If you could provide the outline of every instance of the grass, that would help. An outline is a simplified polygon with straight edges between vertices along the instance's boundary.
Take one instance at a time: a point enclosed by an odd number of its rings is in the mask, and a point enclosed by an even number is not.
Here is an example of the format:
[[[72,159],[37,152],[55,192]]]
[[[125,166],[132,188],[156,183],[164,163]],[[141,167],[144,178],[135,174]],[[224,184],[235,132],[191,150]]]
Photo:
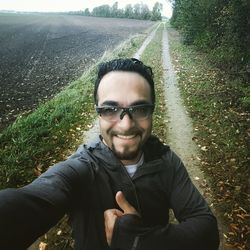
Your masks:
[[[95,79],[95,72],[96,64],[87,70],[81,78],[71,83],[61,92],[49,101],[39,106],[34,112],[27,116],[20,117],[10,126],[1,132],[0,137],[0,189],[10,187],[17,187],[22,186],[30,182],[37,176],[51,165],[62,160],[81,143],[82,131],[88,130],[94,120],[95,116],[92,93],[93,91],[93,83]],[[129,39],[111,52],[107,52],[99,62],[117,57],[131,57],[136,51],[143,41],[145,35],[139,35]]]
[[[169,28],[170,38],[170,43],[173,60],[177,74],[179,86],[185,103],[193,120],[195,129],[195,136],[194,138],[201,149],[202,155],[202,167],[207,176],[211,177],[213,191],[215,195],[214,204],[217,210],[221,212],[229,229],[229,233],[225,236],[227,240],[227,245],[239,249],[246,249],[247,233],[247,225],[249,218],[247,214],[247,209],[249,206],[249,170],[250,130],[249,126],[250,118],[248,101],[250,98],[247,88],[247,83],[239,79],[231,79],[225,74],[214,67],[207,58],[206,54],[201,54],[190,46],[184,46],[181,42],[180,36],[173,30]]]
[[[158,29],[156,33],[154,38],[147,47],[141,57],[141,60],[147,65],[151,66],[154,74],[155,89],[156,95],[156,106],[154,114],[153,133],[159,137],[163,142],[166,141],[167,136],[166,117],[166,108],[164,92],[164,87],[162,59],[162,32],[164,27],[163,22]]]

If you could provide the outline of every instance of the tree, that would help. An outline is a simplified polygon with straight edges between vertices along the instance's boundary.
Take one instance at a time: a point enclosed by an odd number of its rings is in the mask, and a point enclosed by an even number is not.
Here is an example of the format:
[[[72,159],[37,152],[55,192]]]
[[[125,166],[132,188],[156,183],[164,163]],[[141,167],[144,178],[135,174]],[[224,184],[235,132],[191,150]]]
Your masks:
[[[151,12],[146,4],[142,4],[141,7],[141,15],[142,19],[147,20],[149,20],[151,17]]]
[[[108,5],[102,5],[98,7],[95,7],[92,12],[93,17],[94,16],[105,17],[110,17],[111,15],[111,7]]]
[[[218,66],[231,72],[242,72],[241,76],[245,75],[248,79],[250,73],[249,72],[250,52],[249,48],[250,40],[250,1],[248,0],[175,0],[173,3],[173,14],[171,20],[171,24],[182,32],[184,36],[184,41],[189,44],[195,44],[198,48],[209,52]]]
[[[111,16],[113,17],[117,17],[118,15],[118,2],[115,2],[111,8]]]
[[[90,14],[89,8],[86,8],[84,11],[83,15],[86,16],[90,16],[91,12]]]
[[[93,9],[92,14],[94,16],[107,17],[132,18],[137,19],[150,20],[152,17],[152,20],[161,20],[161,16],[162,4],[158,3],[155,4],[153,11],[153,13],[150,11],[147,5],[142,3],[138,3],[133,6],[131,4],[127,4],[125,8],[126,9],[119,9],[118,6],[118,2],[115,2],[111,7],[108,5],[102,5]]]
[[[151,18],[152,22],[153,21],[161,20],[161,12],[163,8],[163,5],[160,3],[158,2],[157,1],[153,7]]]
[[[125,11],[124,14],[126,18],[133,18],[134,17],[133,8],[131,4],[127,4],[125,7]]]
[[[139,19],[141,19],[141,4],[137,3],[136,5],[135,3],[133,10],[134,8],[134,14],[133,12],[134,16],[133,14],[134,18]]]

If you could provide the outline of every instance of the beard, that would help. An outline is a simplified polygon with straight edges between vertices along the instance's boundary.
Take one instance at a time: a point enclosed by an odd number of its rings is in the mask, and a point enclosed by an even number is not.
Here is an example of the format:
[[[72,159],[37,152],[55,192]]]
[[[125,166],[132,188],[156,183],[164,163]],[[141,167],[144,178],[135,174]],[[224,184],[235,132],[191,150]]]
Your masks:
[[[141,152],[142,146],[142,141],[140,141],[136,146],[136,148],[134,144],[131,148],[131,145],[123,145],[123,149],[119,149],[119,145],[118,147],[113,143],[111,144],[111,148],[113,152],[119,160],[124,161],[128,160],[132,160],[136,159]],[[144,131],[143,129],[135,128],[133,128],[125,133],[121,133],[117,131],[112,131],[111,134],[112,137],[117,135],[118,134],[127,135],[134,134],[138,136],[142,139],[142,135],[143,135]],[[134,149],[131,149],[132,148]]]
[[[151,133],[151,128],[149,125],[149,127],[145,129],[140,127],[134,127],[126,131],[120,131],[112,128],[112,127],[106,130],[101,130],[101,134],[103,142],[110,148],[115,156],[121,161],[128,161],[129,162],[139,160],[141,154],[143,150],[143,146],[147,140]],[[124,142],[118,140],[118,142],[116,137],[120,135],[123,136],[135,135],[139,138],[134,143],[128,142],[127,145],[125,139]]]
[[[136,159],[141,152],[141,146],[139,145],[136,150],[132,151],[129,150],[129,148],[125,148],[123,151],[123,152],[118,151],[113,143],[111,148],[113,152],[119,160],[132,160]]]

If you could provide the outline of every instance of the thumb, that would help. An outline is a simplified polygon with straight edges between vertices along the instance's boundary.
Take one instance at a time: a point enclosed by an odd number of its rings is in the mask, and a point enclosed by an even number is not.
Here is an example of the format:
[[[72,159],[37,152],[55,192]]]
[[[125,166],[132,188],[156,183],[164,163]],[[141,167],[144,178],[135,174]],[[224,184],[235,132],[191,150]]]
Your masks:
[[[134,214],[139,215],[135,208],[127,201],[125,197],[121,191],[118,191],[116,194],[116,201],[120,208],[123,210],[124,214]]]

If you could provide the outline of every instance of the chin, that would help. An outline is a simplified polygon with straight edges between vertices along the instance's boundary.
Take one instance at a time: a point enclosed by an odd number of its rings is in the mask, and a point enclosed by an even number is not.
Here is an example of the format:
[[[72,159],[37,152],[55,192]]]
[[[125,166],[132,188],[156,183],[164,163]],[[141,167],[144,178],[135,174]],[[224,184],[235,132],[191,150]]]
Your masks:
[[[119,151],[114,148],[113,147],[113,152],[114,152],[118,159],[126,161],[127,159],[128,161],[135,160],[137,158],[140,153],[140,150],[138,150],[130,152],[123,152]]]

